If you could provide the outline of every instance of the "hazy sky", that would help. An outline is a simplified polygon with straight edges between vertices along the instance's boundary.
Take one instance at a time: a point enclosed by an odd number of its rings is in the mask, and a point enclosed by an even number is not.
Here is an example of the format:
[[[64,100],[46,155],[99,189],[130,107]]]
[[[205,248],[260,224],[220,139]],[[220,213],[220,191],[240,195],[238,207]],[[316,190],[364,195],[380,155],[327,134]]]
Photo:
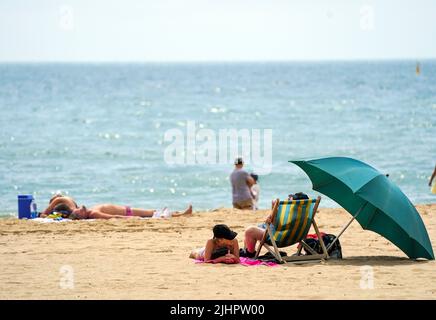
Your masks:
[[[134,0],[73,0],[67,1],[45,0],[0,0],[0,61],[215,61],[367,59],[409,58],[413,59],[436,58],[436,0],[370,0],[366,1],[354,0]]]

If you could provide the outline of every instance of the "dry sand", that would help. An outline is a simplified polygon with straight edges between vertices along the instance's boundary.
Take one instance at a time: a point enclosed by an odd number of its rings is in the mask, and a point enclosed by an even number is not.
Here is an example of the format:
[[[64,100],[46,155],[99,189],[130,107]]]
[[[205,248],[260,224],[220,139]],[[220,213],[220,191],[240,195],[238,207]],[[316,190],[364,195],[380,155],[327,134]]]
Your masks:
[[[248,212],[229,209],[222,209],[212,212],[195,212],[193,216],[168,219],[78,221],[59,223],[42,224],[32,221],[22,221],[15,219],[0,220],[0,299],[246,299],[434,299],[436,295],[436,263],[432,261],[410,261],[400,250],[380,236],[370,231],[365,231],[354,222],[341,239],[344,259],[315,264],[245,267],[241,265],[226,265],[196,264],[188,256],[191,249],[202,246],[211,235],[213,224],[225,223],[239,233],[238,238],[242,247],[244,230],[247,226],[261,222],[268,211]],[[337,234],[350,217],[343,209],[321,209],[317,215],[317,221],[322,231]],[[436,204],[417,206],[432,240],[436,242]],[[373,272],[373,288],[361,288],[362,283],[370,286],[371,282],[362,282],[362,266],[371,265]],[[69,282],[65,275],[72,270],[74,282]]]

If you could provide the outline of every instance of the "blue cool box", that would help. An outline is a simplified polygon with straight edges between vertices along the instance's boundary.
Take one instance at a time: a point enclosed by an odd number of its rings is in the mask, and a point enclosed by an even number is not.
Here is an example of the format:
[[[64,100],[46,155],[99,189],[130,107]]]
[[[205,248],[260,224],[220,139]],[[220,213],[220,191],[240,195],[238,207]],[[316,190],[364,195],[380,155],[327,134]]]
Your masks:
[[[30,205],[33,199],[33,195],[18,195],[18,218],[21,219],[25,218],[30,219],[31,217]]]

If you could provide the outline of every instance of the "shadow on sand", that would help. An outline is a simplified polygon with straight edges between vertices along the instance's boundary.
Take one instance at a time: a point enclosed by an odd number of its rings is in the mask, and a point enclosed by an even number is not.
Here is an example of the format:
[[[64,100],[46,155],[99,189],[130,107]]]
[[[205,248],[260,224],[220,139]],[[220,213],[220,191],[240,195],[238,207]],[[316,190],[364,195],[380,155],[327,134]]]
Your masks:
[[[333,259],[329,259],[325,264],[332,265],[341,265],[362,266],[366,265],[375,266],[385,266],[408,265],[421,265],[424,263],[431,263],[435,261],[424,260],[426,259],[418,260],[413,260],[406,257],[384,256],[354,256],[350,257],[344,258],[340,260]]]

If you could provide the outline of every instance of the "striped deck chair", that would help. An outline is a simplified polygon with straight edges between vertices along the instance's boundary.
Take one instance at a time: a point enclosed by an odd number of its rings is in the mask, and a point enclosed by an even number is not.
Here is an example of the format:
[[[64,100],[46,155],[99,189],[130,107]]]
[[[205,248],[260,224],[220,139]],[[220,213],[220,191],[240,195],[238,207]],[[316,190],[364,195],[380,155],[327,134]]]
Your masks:
[[[319,254],[304,242],[312,225],[319,239],[322,239],[318,228],[314,218],[317,209],[321,199],[321,196],[316,199],[280,201],[278,198],[274,203],[272,211],[272,224],[265,224],[266,228],[264,235],[256,252],[255,258],[258,257],[263,246],[281,263],[288,262],[320,261],[323,259],[328,259],[328,254],[323,241],[320,241],[323,253]],[[296,254],[292,256],[281,257],[278,248],[287,247],[297,243],[300,244]],[[312,254],[310,255],[300,255],[303,247]]]

